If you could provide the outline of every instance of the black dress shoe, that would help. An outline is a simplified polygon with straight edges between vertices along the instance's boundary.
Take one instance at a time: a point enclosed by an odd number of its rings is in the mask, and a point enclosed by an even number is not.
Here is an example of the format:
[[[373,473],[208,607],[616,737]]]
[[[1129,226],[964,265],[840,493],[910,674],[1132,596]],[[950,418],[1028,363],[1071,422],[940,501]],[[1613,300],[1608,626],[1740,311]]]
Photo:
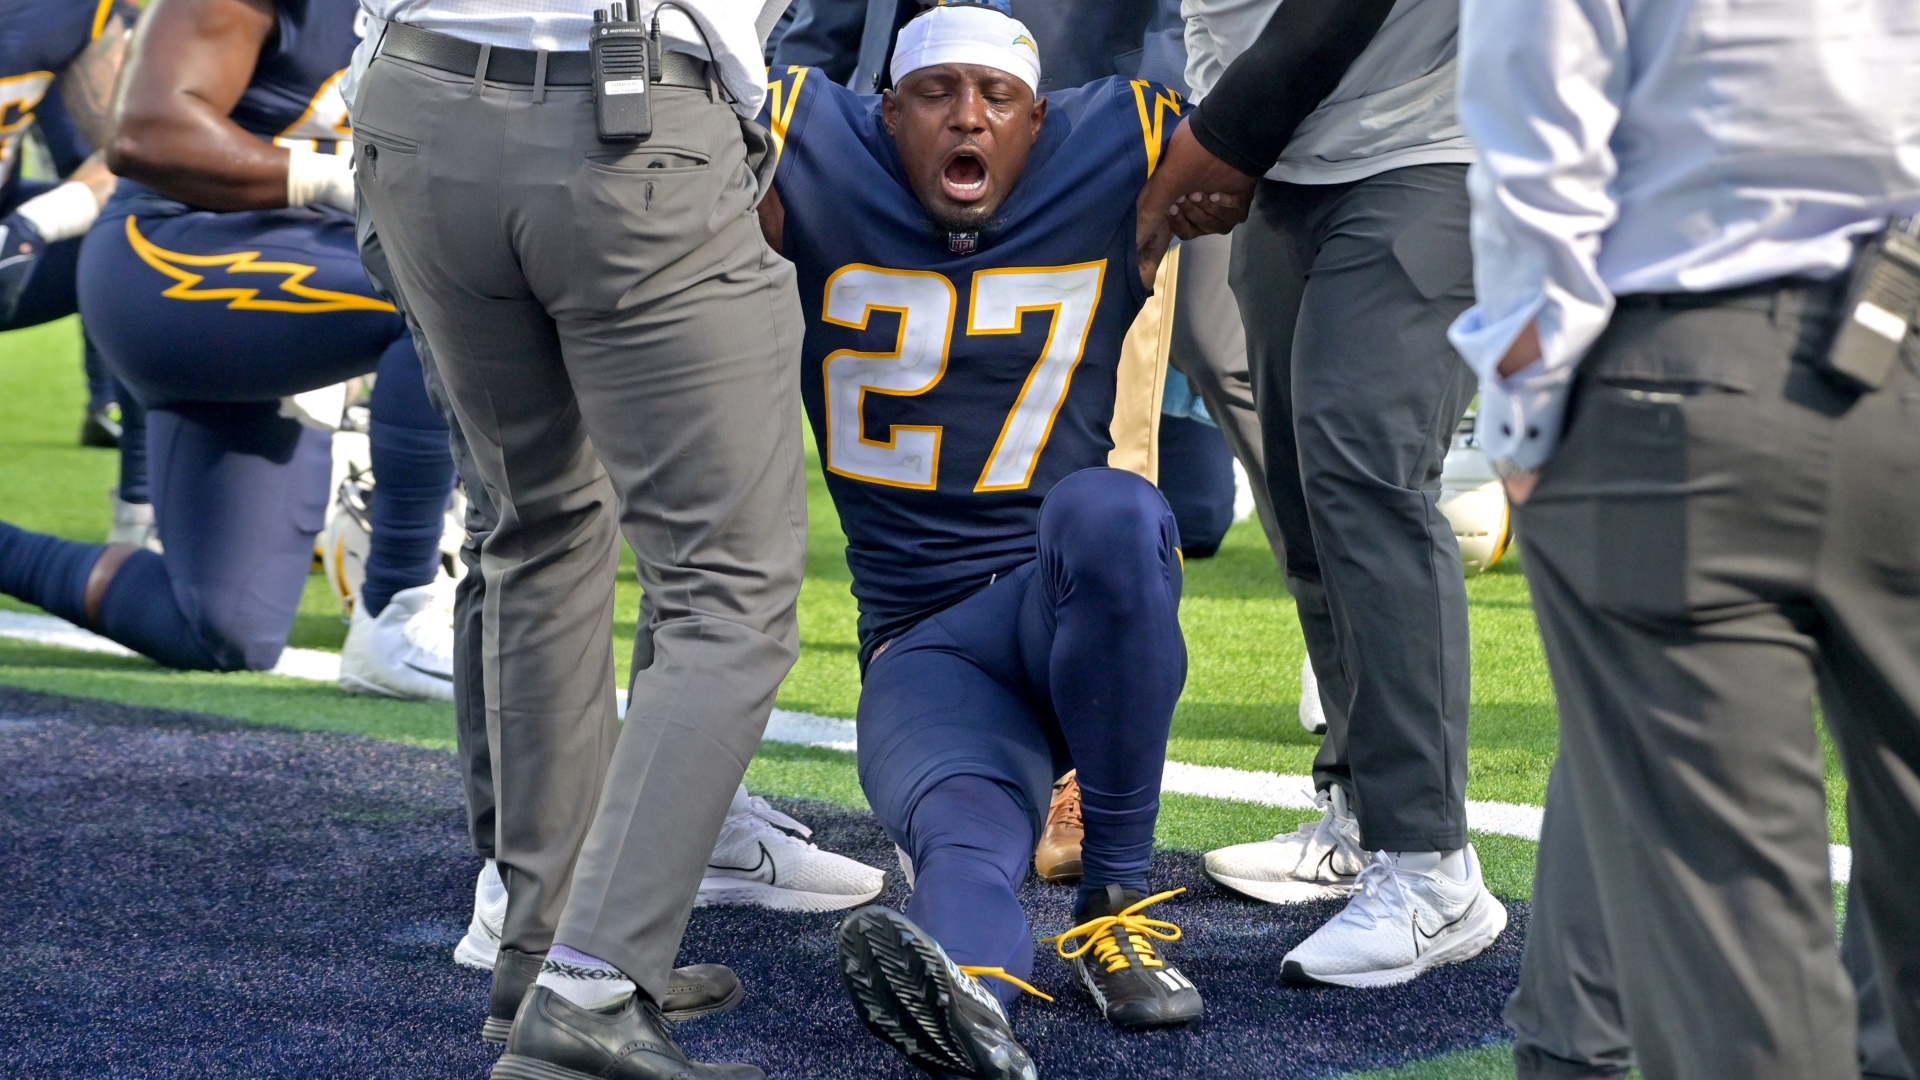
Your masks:
[[[765,1073],[750,1064],[702,1064],[689,1060],[671,1038],[668,1025],[658,1008],[637,993],[612,1010],[589,1010],[572,1004],[548,988],[536,985],[522,1002],[506,1050],[491,1072],[492,1080],[765,1080]]]
[[[743,986],[730,968],[717,964],[702,964],[675,969],[671,974],[663,1015],[675,1023],[726,1012],[736,1006],[743,997]],[[482,1028],[482,1040],[494,1043],[506,1043],[521,1001],[536,980],[545,956],[501,947],[496,960],[489,998],[489,1015]]]

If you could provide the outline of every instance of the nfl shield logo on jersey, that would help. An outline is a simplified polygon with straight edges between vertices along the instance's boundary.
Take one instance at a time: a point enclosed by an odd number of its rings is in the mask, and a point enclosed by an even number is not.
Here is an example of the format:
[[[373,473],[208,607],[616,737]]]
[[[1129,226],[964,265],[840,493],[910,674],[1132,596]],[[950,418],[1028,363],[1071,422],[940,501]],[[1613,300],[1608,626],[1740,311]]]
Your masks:
[[[978,232],[950,232],[948,239],[950,252],[963,255],[974,253],[978,249],[979,237]]]

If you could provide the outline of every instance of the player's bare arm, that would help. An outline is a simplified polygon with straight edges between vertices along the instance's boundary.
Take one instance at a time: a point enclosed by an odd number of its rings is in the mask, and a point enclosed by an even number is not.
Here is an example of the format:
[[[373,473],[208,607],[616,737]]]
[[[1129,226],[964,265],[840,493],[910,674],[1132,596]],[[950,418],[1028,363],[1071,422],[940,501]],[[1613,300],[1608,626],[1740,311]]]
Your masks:
[[[1395,0],[1293,0],[1278,7],[1257,39],[1223,75],[1200,110],[1185,120],[1170,142],[1165,158],[1138,200],[1137,244],[1142,273],[1149,283],[1174,235],[1188,240],[1202,234],[1227,232],[1246,218],[1256,181],[1280,156],[1299,124],[1331,93],[1395,8]]]
[[[1162,162],[1140,193],[1137,203],[1136,241],[1139,251],[1139,273],[1150,288],[1173,235],[1187,241],[1201,234],[1224,234],[1245,219],[1257,178],[1244,173],[1209,152],[1194,136],[1188,121],[1183,121],[1172,137]]]
[[[111,137],[112,105],[115,86],[127,52],[131,28],[120,15],[114,13],[91,44],[60,74],[59,87],[70,118],[93,147],[104,147]]]
[[[191,205],[214,210],[272,209],[287,206],[289,151],[266,142],[236,125],[228,115],[250,83],[260,49],[275,31],[276,21],[272,0],[156,0],[135,34],[117,98],[117,126],[107,146],[107,164],[117,173]]]
[[[769,185],[757,207],[761,229],[768,245],[777,253],[785,255],[784,237],[785,209],[776,188]]]

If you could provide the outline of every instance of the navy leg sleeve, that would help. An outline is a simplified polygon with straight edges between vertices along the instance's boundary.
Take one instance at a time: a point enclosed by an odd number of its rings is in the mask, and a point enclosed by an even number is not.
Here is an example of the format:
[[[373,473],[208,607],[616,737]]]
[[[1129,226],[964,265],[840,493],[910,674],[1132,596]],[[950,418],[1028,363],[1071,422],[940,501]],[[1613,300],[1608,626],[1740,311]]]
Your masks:
[[[370,510],[372,531],[361,598],[370,615],[379,615],[395,592],[429,583],[438,571],[444,515],[454,476],[447,427],[428,396],[421,365],[409,335],[401,337],[382,356],[371,402],[370,445],[376,486]]]
[[[1177,527],[1164,499],[1149,481],[1120,469],[1090,469],[1068,476],[1051,490],[1041,508],[1038,539],[1039,587],[1030,591],[1021,614],[1022,651],[1031,653],[1044,643],[1048,690],[1060,730],[1078,773],[1085,829],[1083,890],[1095,891],[1112,882],[1146,892],[1166,744],[1174,708],[1184,683],[1187,659],[1177,614],[1181,580]]]
[[[90,412],[97,411],[114,402],[114,381],[104,359],[90,337],[86,336],[83,328],[83,368],[88,390],[88,402],[87,407]]]
[[[0,521],[0,591],[82,626],[86,625],[84,597],[87,578],[105,545],[82,543],[25,530]]]
[[[312,561],[313,541],[322,523],[331,471],[330,438],[278,416],[276,403],[155,408],[148,413],[153,499],[165,546],[165,555],[135,554],[122,568],[104,597],[99,619],[100,632],[171,667],[218,670],[271,669],[284,647]]]
[[[132,503],[149,503],[147,427],[146,408],[127,385],[116,378],[114,382],[114,399],[120,404],[122,433],[119,448],[119,496],[124,501]]]
[[[915,889],[905,914],[938,941],[958,964],[1000,967],[1024,981],[1031,978],[1035,944],[1017,894],[1033,852],[1033,832],[1023,801],[1001,783],[980,776],[962,775],[944,779],[922,797],[915,808],[908,830],[915,873]],[[1009,1005],[1022,991],[1003,980],[982,980]]]
[[[1180,544],[1186,558],[1207,558],[1217,552],[1233,522],[1235,488],[1232,455],[1219,429],[1194,419],[1163,415],[1160,422],[1159,487],[1171,508],[1178,524]]]

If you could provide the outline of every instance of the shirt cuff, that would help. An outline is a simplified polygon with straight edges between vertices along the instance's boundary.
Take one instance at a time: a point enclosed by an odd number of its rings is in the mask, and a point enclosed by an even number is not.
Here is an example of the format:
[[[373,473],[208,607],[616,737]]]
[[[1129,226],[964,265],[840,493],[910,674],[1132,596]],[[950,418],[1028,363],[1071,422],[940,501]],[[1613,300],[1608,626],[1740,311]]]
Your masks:
[[[1549,368],[1543,359],[1536,361],[1505,379],[1491,371],[1481,377],[1475,436],[1482,449],[1501,473],[1535,471],[1545,464],[1557,448],[1573,374],[1571,366]]]

